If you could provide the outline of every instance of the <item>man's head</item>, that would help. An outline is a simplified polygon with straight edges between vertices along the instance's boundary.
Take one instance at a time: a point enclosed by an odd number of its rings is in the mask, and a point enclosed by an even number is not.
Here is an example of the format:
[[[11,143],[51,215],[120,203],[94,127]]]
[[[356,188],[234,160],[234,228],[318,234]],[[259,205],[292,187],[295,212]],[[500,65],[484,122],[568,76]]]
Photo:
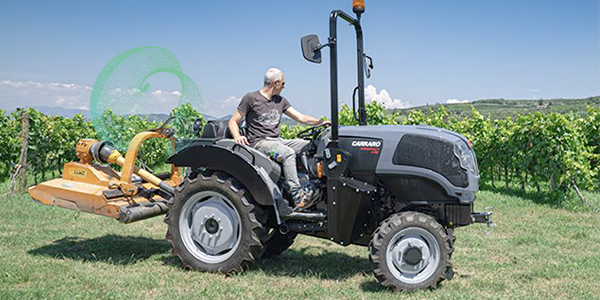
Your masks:
[[[283,89],[285,84],[284,75],[282,71],[276,68],[271,68],[265,73],[264,80],[264,88],[272,89],[272,94],[275,95],[279,95]]]

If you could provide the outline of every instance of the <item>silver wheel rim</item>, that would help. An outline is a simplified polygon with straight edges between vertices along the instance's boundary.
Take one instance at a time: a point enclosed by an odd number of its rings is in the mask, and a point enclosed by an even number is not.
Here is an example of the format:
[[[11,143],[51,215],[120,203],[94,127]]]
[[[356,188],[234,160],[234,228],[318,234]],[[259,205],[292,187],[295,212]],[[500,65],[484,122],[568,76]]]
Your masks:
[[[239,245],[241,234],[241,220],[240,216],[232,202],[226,197],[219,193],[214,191],[203,191],[192,195],[184,205],[179,220],[179,226],[181,238],[187,250],[197,259],[203,262],[211,264],[221,263],[231,257]]]
[[[441,253],[440,248],[434,236],[428,231],[424,229],[416,227],[410,227],[402,230],[394,235],[387,246],[386,253],[386,262],[389,269],[395,278],[405,283],[412,284],[420,283],[430,278],[437,268],[441,259]]]

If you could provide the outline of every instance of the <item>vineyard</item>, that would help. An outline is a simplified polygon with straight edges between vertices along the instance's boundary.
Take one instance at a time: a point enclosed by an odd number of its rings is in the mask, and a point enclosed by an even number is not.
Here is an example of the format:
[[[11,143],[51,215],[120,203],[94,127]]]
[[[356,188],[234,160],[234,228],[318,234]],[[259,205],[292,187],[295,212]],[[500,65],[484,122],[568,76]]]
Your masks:
[[[398,122],[398,115],[388,113],[383,106],[374,101],[367,104],[368,124],[407,125],[426,124],[459,132],[471,141],[477,155],[482,180],[494,187],[516,185],[522,189],[533,188],[555,200],[560,200],[568,193],[581,190],[596,191],[600,189],[600,108],[589,107],[585,118],[572,113],[568,114],[549,113],[543,114],[538,112],[527,115],[517,115],[498,120],[488,119],[472,107],[471,114],[459,119],[451,116],[443,106],[427,113],[417,110],[409,112],[407,117]],[[136,133],[161,126],[156,122],[150,122],[138,115],[126,116],[116,115],[109,111],[104,113],[104,120],[110,120],[110,129],[97,134],[91,121],[86,121],[81,114],[71,118],[44,115],[34,109],[18,110],[10,114],[0,111],[0,179],[5,180],[10,176],[18,162],[21,151],[21,119],[26,111],[30,120],[27,169],[37,183],[60,171],[64,162],[76,160],[74,146],[79,138],[108,138],[124,153],[128,142]],[[147,168],[160,168],[173,149],[168,140],[152,140],[145,143],[139,156]],[[188,105],[173,112],[181,117],[172,122],[174,127],[189,128],[192,122],[201,115]],[[340,125],[357,125],[351,109],[344,104],[340,113]],[[281,124],[281,135],[285,138],[292,138],[305,127]]]

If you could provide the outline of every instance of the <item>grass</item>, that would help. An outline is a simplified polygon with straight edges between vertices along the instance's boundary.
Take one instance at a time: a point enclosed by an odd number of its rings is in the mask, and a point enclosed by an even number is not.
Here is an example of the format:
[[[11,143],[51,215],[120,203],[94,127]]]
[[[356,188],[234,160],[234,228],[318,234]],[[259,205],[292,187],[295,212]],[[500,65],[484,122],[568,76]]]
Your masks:
[[[456,229],[457,242],[453,260],[456,276],[436,289],[411,293],[395,293],[381,288],[372,276],[366,248],[355,246],[343,247],[324,240],[303,236],[299,237],[293,247],[277,258],[261,260],[255,268],[244,274],[230,277],[184,270],[170,251],[170,246],[164,239],[166,228],[161,217],[125,225],[108,218],[36,204],[24,195],[0,199],[0,299],[315,299],[549,299],[600,299],[600,212],[577,212],[546,204],[534,195],[484,190],[479,193],[475,208],[494,207],[494,218],[498,225],[489,235],[482,224]],[[597,203],[598,194],[587,193],[591,203]],[[0,194],[5,193],[5,184],[0,190]]]

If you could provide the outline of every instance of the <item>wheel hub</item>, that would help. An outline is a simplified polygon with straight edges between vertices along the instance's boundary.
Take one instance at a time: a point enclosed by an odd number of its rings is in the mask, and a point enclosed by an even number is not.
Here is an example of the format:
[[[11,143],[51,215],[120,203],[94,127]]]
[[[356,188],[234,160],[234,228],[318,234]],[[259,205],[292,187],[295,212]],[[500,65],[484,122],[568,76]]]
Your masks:
[[[237,240],[237,234],[239,222],[234,216],[234,211],[223,202],[213,197],[205,201],[199,203],[192,208],[193,220],[192,226],[193,240],[200,244],[207,254],[216,255],[224,251],[232,248]]]
[[[415,265],[419,263],[422,259],[422,253],[419,248],[415,247],[413,247],[406,250],[403,254],[404,259],[408,265]]]
[[[440,259],[440,251],[433,235],[424,229],[413,227],[402,230],[395,234],[390,241],[387,248],[387,261],[391,272],[395,277],[404,282],[411,283],[416,283],[427,279],[436,269]]]
[[[204,191],[195,195],[187,201],[183,208],[180,223],[182,238],[189,251],[200,260],[210,263],[217,263],[225,260],[232,254],[239,243],[241,231],[241,219],[231,202],[221,194],[210,191]]]
[[[210,234],[216,234],[219,229],[219,225],[218,221],[212,218],[211,218],[207,220],[205,224],[205,230]]]

